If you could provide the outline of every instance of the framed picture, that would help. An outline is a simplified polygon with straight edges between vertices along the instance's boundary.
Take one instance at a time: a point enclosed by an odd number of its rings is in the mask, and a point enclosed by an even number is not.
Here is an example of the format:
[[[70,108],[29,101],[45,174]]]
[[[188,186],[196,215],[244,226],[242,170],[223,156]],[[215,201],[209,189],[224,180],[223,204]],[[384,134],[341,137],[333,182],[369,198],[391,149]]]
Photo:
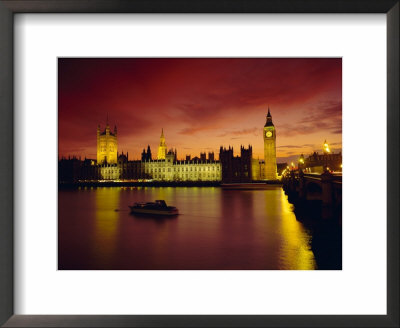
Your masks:
[[[342,200],[342,58],[175,58],[87,58],[58,58],[58,270],[342,270],[341,208]],[[95,120],[104,116],[102,125]],[[292,89],[290,97],[286,98],[288,88]],[[97,123],[96,137],[92,130]]]
[[[399,114],[398,87],[399,1],[309,2],[305,4],[297,1],[209,3],[173,1],[167,4],[151,1],[145,3],[96,1],[75,4],[67,1],[0,1],[1,114],[1,142],[5,152],[1,159],[1,220],[0,323],[6,326],[254,326],[398,326],[398,184]]]

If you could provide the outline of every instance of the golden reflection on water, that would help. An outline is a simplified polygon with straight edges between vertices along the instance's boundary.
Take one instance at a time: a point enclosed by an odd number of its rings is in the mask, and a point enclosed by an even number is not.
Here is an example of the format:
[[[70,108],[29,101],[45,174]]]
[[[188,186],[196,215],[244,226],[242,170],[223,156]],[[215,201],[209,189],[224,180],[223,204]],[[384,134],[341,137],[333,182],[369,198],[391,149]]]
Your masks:
[[[95,217],[93,251],[95,255],[95,259],[99,262],[98,265],[108,265],[113,259],[115,254],[117,239],[119,220],[120,213],[115,209],[119,210],[120,202],[120,196],[121,188],[98,188],[96,191],[96,206]]]
[[[313,252],[311,251],[309,243],[310,241],[310,236],[304,232],[304,228],[301,223],[297,221],[293,210],[293,206],[289,203],[283,190],[281,190],[281,207],[280,211],[281,219],[281,225],[280,230],[282,237],[280,260],[283,269],[310,270],[317,268]]]

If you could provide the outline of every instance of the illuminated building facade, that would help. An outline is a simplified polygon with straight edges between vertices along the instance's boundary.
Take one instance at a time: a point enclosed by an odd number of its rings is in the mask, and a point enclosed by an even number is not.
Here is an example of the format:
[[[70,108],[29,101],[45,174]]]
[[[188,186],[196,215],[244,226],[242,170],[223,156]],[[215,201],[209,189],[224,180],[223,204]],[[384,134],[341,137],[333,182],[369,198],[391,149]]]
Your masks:
[[[219,161],[214,160],[213,152],[212,154],[208,159],[195,157],[192,160],[188,155],[186,160],[176,160],[176,151],[171,150],[167,152],[165,159],[149,160],[141,163],[144,167],[144,173],[146,177],[158,181],[221,181],[221,165]]]
[[[105,131],[101,132],[100,125],[98,125],[97,132],[97,164],[117,164],[117,154],[118,150],[117,133],[117,129],[116,125],[113,132],[111,132],[110,127],[107,120]]]
[[[102,180],[120,180],[121,170],[117,163],[113,164],[110,164],[105,162],[101,164],[100,163],[99,168],[101,179]]]
[[[154,161],[151,157],[151,151],[148,145],[147,152],[143,149],[141,160],[141,168],[143,177],[157,181],[221,181],[221,166],[220,162],[214,159],[214,153],[209,153],[207,160],[204,153],[200,154],[200,158],[198,157],[190,158],[190,156],[186,156],[186,160],[177,160],[177,151],[172,149],[167,152],[164,134],[162,129],[158,151],[157,159]]]
[[[265,180],[276,180],[277,178],[276,150],[276,131],[274,125],[272,121],[272,117],[270,113],[270,109],[268,107],[268,113],[266,118],[266,122],[263,129],[264,147],[264,156]]]
[[[252,159],[252,180],[255,181],[265,180],[265,165],[264,160],[254,159]],[[283,170],[286,169],[288,164],[286,162],[284,163],[277,163],[277,174],[278,176],[282,175]]]
[[[254,181],[265,180],[265,164],[264,160],[254,159],[253,157],[251,164],[252,162],[252,180]]]
[[[160,139],[160,143],[158,148],[158,152],[157,159],[160,160],[164,160],[166,159],[167,151],[167,147],[165,142],[165,138],[163,132],[163,128],[161,134]]]

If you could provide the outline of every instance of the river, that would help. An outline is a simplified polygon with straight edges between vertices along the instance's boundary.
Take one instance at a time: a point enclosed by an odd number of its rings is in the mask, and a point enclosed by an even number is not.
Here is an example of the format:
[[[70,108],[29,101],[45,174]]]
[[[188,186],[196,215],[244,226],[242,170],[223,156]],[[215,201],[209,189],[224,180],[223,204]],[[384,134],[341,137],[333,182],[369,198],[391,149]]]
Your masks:
[[[266,270],[311,270],[320,268],[312,247],[313,229],[296,219],[293,207],[289,202],[281,187],[272,185],[263,190],[224,190],[218,187],[112,187],[84,188],[72,190],[60,190],[58,201],[58,268],[74,270],[179,270],[245,270],[249,269]],[[163,198],[169,205],[177,206],[181,214],[174,218],[138,217],[130,214],[128,206],[141,201],[152,201]],[[320,263],[326,263],[330,259],[324,258]]]

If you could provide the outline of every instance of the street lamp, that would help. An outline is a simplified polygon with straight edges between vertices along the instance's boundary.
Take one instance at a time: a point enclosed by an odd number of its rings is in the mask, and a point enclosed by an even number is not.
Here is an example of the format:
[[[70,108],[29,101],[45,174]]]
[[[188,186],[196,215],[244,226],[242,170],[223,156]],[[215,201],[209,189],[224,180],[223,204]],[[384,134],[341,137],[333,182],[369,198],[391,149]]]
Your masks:
[[[304,156],[305,155],[301,154],[299,159],[298,161],[298,165],[299,169],[303,169],[303,166],[305,162],[304,160]]]

